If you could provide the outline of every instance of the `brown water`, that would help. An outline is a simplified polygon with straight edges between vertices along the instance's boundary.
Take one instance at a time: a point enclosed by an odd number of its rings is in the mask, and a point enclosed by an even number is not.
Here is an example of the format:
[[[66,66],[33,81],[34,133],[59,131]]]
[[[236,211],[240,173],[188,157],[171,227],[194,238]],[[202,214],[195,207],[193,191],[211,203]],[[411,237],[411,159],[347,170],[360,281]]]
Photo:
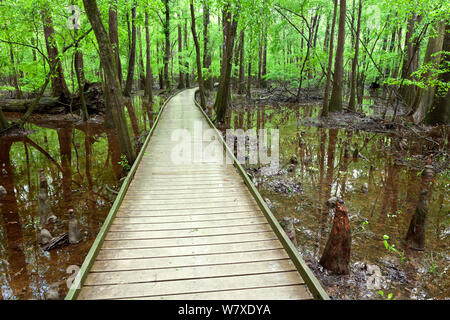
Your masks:
[[[278,128],[280,137],[280,161],[281,171],[271,176],[262,176],[250,166],[246,166],[263,197],[267,198],[275,206],[272,210],[278,219],[286,216],[298,218],[297,235],[300,252],[333,298],[356,299],[381,299],[378,291],[382,290],[385,298],[391,292],[394,299],[450,299],[450,254],[449,250],[450,220],[448,192],[450,183],[450,174],[448,170],[439,171],[431,182],[425,181],[421,174],[430,149],[435,148],[430,142],[419,139],[408,139],[390,134],[302,126],[299,120],[317,116],[318,108],[311,106],[290,108],[261,107],[259,111],[234,110],[231,115],[231,128]],[[332,222],[331,216],[324,208],[325,201],[333,196],[342,197],[349,212],[352,231],[351,276],[334,276],[324,272],[317,263],[325,245]],[[422,252],[407,250],[402,245],[421,192],[423,188],[428,188],[428,200],[429,210],[426,222],[426,249]],[[382,275],[380,288],[367,287],[367,277],[361,269],[362,262],[380,267]],[[386,249],[383,238],[386,234],[389,238],[388,243],[398,251]],[[291,155],[297,155],[298,165],[290,165]],[[369,191],[365,194],[361,189],[366,182]],[[440,164],[448,162],[448,158],[442,158]],[[356,148],[360,156],[353,157]]]
[[[115,195],[106,189],[106,184],[111,188],[116,188],[123,173],[117,135],[111,130],[106,130],[100,122],[94,120],[87,123],[75,123],[70,115],[50,121],[45,117],[36,117],[24,127],[32,132],[25,137],[0,137],[0,183],[7,191],[6,197],[0,198],[0,299],[43,299],[51,284],[58,283],[60,296],[64,297],[68,290],[66,281],[72,272],[70,266],[81,266],[115,199]],[[39,221],[38,207],[39,169],[43,169],[49,185],[48,199],[52,212],[57,218],[57,222],[46,227],[54,237],[69,231],[67,209],[73,208],[79,223],[83,239],[79,244],[65,246],[47,252],[42,250],[36,239]],[[127,113],[131,137],[136,136],[149,129],[154,120],[145,118],[140,97],[135,97],[133,105],[134,117]],[[7,118],[16,118],[20,115],[7,114]],[[158,103],[153,108],[158,111]]]

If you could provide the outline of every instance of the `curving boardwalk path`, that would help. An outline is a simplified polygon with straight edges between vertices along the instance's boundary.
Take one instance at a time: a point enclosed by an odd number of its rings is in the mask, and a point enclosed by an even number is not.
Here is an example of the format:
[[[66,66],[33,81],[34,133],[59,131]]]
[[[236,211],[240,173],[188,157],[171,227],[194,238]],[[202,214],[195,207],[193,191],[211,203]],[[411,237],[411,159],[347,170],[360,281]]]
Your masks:
[[[221,163],[199,162],[188,164],[173,164],[171,158],[171,149],[180,142],[171,140],[172,130],[181,128],[193,132],[197,120],[205,130],[210,128],[202,113],[193,103],[195,88],[181,92],[172,98],[163,111],[128,190],[92,264],[78,294],[77,299],[307,299],[313,299],[309,289],[241,177],[234,166]],[[193,139],[189,145],[201,144],[205,147],[208,143]]]

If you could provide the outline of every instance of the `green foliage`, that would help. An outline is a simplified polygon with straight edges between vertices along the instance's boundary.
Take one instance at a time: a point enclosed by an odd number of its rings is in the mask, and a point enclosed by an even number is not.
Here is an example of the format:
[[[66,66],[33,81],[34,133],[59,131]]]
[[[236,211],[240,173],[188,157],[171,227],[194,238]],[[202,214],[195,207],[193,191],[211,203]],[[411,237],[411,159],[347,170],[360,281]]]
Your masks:
[[[122,167],[124,171],[129,171],[131,168],[125,155],[121,155],[121,161],[118,162],[118,164]]]

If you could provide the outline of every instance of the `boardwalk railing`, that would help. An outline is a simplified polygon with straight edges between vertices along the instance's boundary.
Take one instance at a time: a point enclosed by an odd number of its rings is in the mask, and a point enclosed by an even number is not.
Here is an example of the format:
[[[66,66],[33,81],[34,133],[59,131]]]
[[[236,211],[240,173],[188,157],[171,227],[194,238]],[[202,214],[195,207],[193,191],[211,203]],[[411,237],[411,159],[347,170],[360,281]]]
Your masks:
[[[169,102],[178,92],[168,98],[160,109],[156,119],[134,163],[125,179],[115,200],[94,242],[74,280],[69,291],[64,300],[72,300],[76,299],[81,289],[81,287],[86,278],[93,263],[102,245],[106,235],[117,213],[130,184],[142,159],[143,156],[158,123],[161,115],[164,109]]]
[[[238,161],[224,140],[221,133],[214,125],[209,117],[201,107],[199,103],[195,100],[194,102],[209,124],[211,128],[215,130],[221,141],[227,153],[232,160],[240,175],[243,179],[249,190],[280,241],[308,287],[314,298],[321,300],[329,300],[329,298],[322,286],[306,264],[298,252],[297,248],[293,244],[284,231],[270,210],[253,183],[250,179],[240,163]]]

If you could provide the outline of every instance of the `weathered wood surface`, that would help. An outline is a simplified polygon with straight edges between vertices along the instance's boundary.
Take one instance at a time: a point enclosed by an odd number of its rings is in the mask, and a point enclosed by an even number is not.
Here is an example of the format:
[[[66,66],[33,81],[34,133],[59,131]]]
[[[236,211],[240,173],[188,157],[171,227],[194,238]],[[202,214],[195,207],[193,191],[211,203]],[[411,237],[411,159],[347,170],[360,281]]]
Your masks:
[[[299,299],[312,299],[311,293],[251,194],[233,165],[203,161],[181,165],[172,163],[170,150],[179,142],[171,140],[172,129],[185,129],[192,133],[196,120],[205,131],[209,126],[201,113],[193,104],[194,90],[187,90],[174,97],[165,108],[122,203],[81,289],[78,299]],[[224,152],[221,144],[216,151]],[[192,140],[191,145],[202,142]]]

